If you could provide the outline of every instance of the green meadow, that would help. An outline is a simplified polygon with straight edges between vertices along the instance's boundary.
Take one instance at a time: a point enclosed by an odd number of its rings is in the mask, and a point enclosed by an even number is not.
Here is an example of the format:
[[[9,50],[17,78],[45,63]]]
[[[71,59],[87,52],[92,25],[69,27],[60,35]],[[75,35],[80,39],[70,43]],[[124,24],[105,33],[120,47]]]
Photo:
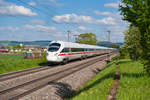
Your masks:
[[[145,74],[143,70],[143,65],[138,61],[132,61],[129,59],[123,59],[117,60],[118,59],[114,60],[109,64],[105,67],[105,69],[100,72],[91,80],[87,83],[80,89],[74,94],[72,96],[65,98],[68,100],[106,100],[106,98],[109,92],[111,84],[112,84],[114,77],[115,73],[115,69],[116,65],[115,63],[119,63],[119,67],[121,75],[120,83],[118,87],[117,92],[116,99],[119,100],[150,100],[150,79],[149,75]]]
[[[79,90],[78,92],[67,98],[67,100],[106,100],[107,95],[110,89],[111,84],[112,84],[115,73],[115,62],[112,62],[109,64],[100,72],[91,80],[87,83],[80,89]]]
[[[45,57],[43,57],[35,59],[24,59],[24,56],[26,55],[0,55],[0,74],[5,73],[17,71],[29,68],[37,67],[41,65],[42,64],[46,63]]]
[[[150,76],[145,73],[144,74],[143,68],[144,66],[138,61],[124,60],[120,60],[119,68],[121,73],[121,77],[120,84],[118,88],[118,92],[116,97],[117,99],[118,100],[150,100]]]

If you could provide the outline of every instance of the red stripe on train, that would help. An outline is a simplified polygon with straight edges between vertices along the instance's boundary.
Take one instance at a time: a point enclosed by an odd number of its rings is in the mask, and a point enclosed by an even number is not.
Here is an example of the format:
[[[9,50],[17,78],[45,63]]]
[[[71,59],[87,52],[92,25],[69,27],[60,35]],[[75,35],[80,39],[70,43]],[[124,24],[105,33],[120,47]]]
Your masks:
[[[98,53],[96,52],[90,51],[92,52],[83,52],[73,53],[69,53],[67,54],[70,55],[83,54],[94,53]],[[60,54],[57,56],[63,56],[68,55],[66,54]]]
[[[79,52],[77,53],[68,53],[68,55],[72,55],[79,54],[83,54],[85,52]]]
[[[57,56],[65,56],[67,54],[60,54]]]

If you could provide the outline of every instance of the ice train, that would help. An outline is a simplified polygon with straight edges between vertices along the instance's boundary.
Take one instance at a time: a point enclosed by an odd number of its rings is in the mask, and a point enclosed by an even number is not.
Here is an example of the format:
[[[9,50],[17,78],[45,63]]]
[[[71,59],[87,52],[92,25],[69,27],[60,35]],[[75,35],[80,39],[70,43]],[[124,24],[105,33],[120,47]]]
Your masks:
[[[68,42],[58,41],[52,41],[52,43],[51,41],[49,45],[48,45],[46,58],[48,62],[55,63],[62,63],[64,64],[71,60],[76,59],[82,59],[92,56],[100,55],[102,54],[109,53],[115,50],[116,49],[110,48],[99,46],[90,45],[75,43]]]

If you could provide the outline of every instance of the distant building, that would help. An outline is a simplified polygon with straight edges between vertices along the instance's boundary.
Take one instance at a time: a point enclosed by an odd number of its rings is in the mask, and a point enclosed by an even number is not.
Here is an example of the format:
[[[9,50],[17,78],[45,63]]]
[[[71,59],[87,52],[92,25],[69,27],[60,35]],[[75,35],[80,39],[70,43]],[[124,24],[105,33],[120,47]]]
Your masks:
[[[18,44],[22,47],[23,47],[23,44],[22,43]]]
[[[10,51],[7,49],[0,49],[1,54],[2,53],[6,53]]]

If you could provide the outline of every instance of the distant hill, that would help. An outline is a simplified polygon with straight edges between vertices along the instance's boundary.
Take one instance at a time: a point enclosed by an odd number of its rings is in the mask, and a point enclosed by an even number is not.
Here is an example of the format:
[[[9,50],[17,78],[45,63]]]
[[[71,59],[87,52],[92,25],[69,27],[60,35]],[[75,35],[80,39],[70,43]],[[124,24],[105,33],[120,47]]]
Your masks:
[[[121,46],[124,44],[120,42],[117,42],[119,43],[115,43]]]
[[[27,45],[40,46],[46,46],[52,41],[44,40],[41,40],[37,41],[0,41],[0,46],[9,46],[18,45],[22,43],[23,45]],[[113,43],[105,41],[101,41],[96,44],[99,46],[112,47],[113,44],[116,44],[120,46],[124,43]]]
[[[35,46],[33,45],[40,46],[46,46],[51,42],[47,40],[42,40],[40,41],[0,41],[0,46],[10,46],[22,44],[25,45],[32,45]]]
[[[97,43],[98,46],[111,47],[113,46],[111,45],[116,45],[120,46],[124,43],[114,43],[106,41],[101,41]]]

